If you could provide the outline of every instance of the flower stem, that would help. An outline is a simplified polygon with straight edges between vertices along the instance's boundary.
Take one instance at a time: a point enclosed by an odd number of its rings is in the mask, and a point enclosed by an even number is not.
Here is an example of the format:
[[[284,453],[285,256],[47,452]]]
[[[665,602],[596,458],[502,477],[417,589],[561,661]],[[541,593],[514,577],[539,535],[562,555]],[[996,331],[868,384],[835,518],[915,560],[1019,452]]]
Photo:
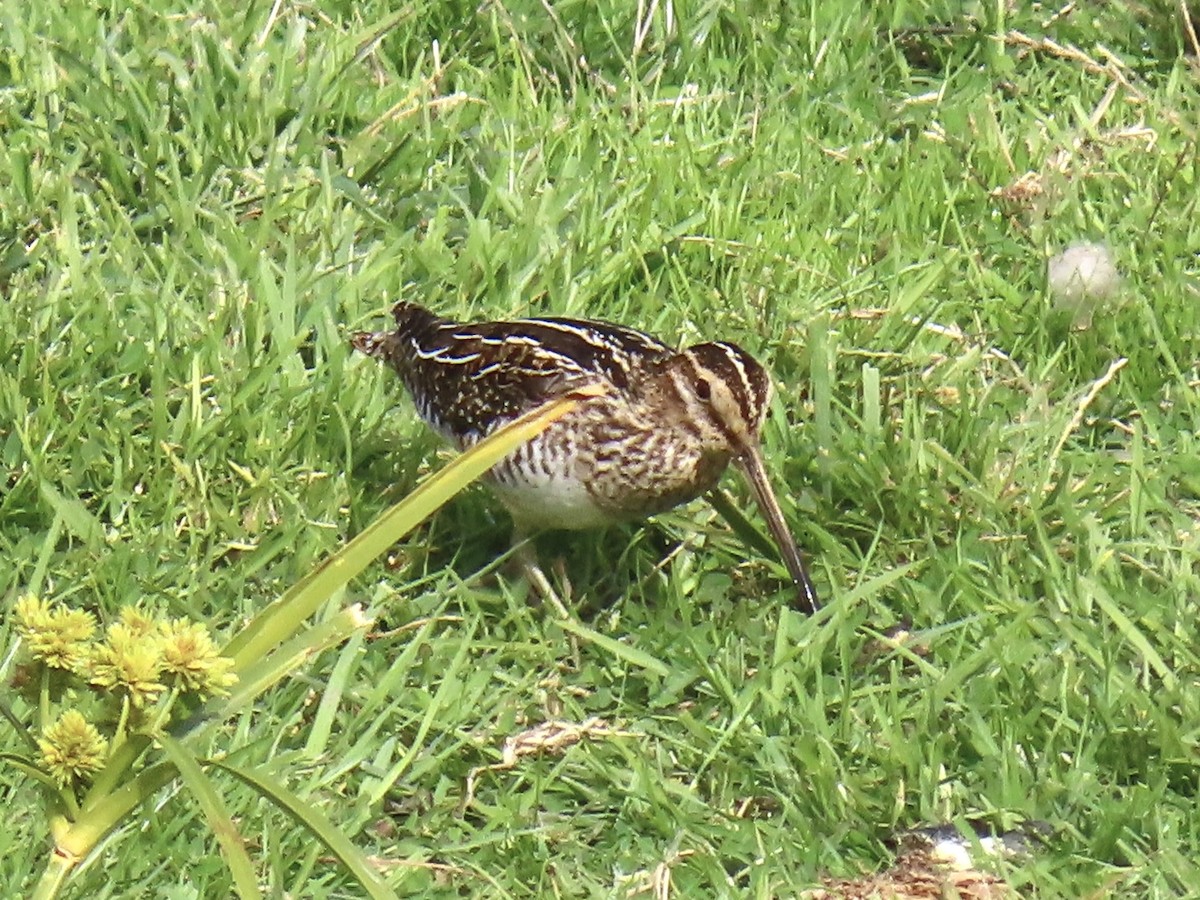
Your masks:
[[[52,853],[45,869],[32,895],[30,900],[54,900],[58,895],[60,889],[78,860],[74,857],[61,851],[56,848]]]
[[[39,733],[43,733],[51,725],[50,698],[50,667],[42,664],[41,671],[39,698]]]

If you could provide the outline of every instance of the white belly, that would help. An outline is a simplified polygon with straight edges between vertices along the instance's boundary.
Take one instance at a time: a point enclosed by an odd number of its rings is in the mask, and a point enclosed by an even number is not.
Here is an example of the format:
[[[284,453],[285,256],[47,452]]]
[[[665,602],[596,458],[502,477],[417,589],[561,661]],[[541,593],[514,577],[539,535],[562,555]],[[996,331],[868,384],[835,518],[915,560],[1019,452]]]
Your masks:
[[[524,445],[489,472],[489,485],[511,513],[517,525],[531,530],[548,529],[584,529],[597,527],[614,522],[614,515],[599,504],[587,484],[587,467],[580,458],[574,430],[557,423],[551,429]]]
[[[560,473],[546,474],[524,472],[519,479],[506,479],[502,482],[492,480],[490,487],[504,505],[508,508],[519,525],[532,529],[584,529],[602,526],[613,522],[614,516],[599,506],[580,480],[567,477]]]

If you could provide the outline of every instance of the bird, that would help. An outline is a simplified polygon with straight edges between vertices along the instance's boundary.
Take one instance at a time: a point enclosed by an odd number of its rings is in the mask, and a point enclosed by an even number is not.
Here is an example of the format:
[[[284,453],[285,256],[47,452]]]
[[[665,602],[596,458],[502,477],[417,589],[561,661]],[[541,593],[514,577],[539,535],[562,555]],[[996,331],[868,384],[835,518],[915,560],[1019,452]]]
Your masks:
[[[412,399],[420,419],[461,452],[523,414],[558,397],[589,386],[603,389],[496,464],[484,478],[514,520],[513,540],[523,569],[537,591],[553,598],[552,590],[529,547],[528,536],[541,530],[594,528],[649,517],[687,502],[714,488],[731,463],[745,475],[796,588],[798,609],[811,614],[819,608],[817,594],[767,475],[759,440],[772,394],[771,377],[758,361],[734,342],[708,341],[677,350],[641,331],[601,320],[547,317],[465,323],[444,317],[415,302],[401,301],[392,307],[395,329],[351,334],[352,347],[391,366]]]

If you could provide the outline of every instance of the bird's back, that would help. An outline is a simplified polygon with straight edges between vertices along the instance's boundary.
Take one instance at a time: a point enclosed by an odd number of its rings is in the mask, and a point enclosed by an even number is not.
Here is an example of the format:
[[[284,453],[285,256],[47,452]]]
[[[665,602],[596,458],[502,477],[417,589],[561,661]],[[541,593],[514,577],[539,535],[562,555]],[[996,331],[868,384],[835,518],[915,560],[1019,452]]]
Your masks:
[[[673,349],[640,331],[605,322],[552,318],[466,323],[446,319],[417,304],[402,302],[392,308],[397,327],[392,332],[358,333],[352,340],[358,350],[387,361],[398,373],[423,419],[458,446],[467,446],[525,412],[581,384],[600,383],[617,394],[628,391],[645,364],[674,355]]]

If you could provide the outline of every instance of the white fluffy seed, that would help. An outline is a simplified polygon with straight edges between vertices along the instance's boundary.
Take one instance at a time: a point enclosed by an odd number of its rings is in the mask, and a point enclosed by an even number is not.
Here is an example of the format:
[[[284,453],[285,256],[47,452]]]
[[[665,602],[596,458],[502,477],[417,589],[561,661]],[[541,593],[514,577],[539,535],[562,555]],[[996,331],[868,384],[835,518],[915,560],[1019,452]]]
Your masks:
[[[1120,283],[1120,276],[1110,250],[1106,245],[1096,242],[1073,242],[1064,251],[1048,260],[1048,281],[1051,292],[1057,302],[1063,305],[1072,306],[1086,300],[1101,301],[1111,297],[1116,291]]]
[[[1055,307],[1074,312],[1073,323],[1075,327],[1089,328],[1094,311],[1116,293],[1120,285],[1121,279],[1111,252],[1104,243],[1081,241],[1071,243],[1060,253],[1049,260],[1047,272],[1048,285]]]

